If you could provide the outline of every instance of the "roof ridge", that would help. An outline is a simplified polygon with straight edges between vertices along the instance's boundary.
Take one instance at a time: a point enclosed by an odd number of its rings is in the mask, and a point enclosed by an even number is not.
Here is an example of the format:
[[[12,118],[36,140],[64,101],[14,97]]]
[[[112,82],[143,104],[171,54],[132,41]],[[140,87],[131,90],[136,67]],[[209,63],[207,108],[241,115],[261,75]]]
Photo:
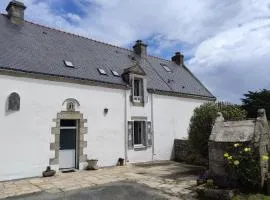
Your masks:
[[[131,52],[135,52],[133,50],[123,47],[122,47],[108,43],[95,39],[89,38],[91,37],[84,36],[77,34],[69,32],[55,28],[45,25],[42,25],[31,21],[25,20],[24,21],[26,22],[33,25],[49,29],[55,31],[61,32],[62,33],[69,34],[69,35],[85,39],[90,40],[94,42],[95,42],[107,45],[113,47],[117,48]],[[152,55],[146,55],[153,58],[162,60],[170,62],[173,62],[167,59]],[[0,13],[1,14],[5,16],[7,16],[6,14],[2,13]]]
[[[89,40],[91,40],[91,41],[103,44],[117,48],[128,51],[133,52],[131,49],[126,48],[111,44],[101,41],[97,40],[98,39],[93,39],[86,36],[84,36],[77,34],[69,32],[55,28],[49,26],[36,23],[31,21],[25,20],[24,21],[26,22],[33,25],[49,29],[55,31],[67,34],[73,36]],[[1,14],[6,16],[6,14],[1,13]]]
[[[173,62],[173,61],[163,58],[156,56],[152,55],[148,55],[149,57],[153,57],[152,58],[161,60],[169,62]]]

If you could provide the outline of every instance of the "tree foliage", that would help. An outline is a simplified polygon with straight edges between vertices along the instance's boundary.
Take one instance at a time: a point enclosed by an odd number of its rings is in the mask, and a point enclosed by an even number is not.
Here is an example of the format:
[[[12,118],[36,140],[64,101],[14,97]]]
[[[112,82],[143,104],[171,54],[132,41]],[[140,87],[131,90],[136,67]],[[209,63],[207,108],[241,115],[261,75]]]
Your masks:
[[[246,116],[246,111],[240,108],[240,106],[226,103],[206,103],[195,109],[192,117],[190,121],[189,130],[189,140],[191,144],[198,153],[205,157],[208,157],[208,140],[211,133],[214,122],[217,116],[217,112],[222,112],[223,116],[225,120],[241,120],[245,118]]]
[[[244,94],[244,98],[241,99],[243,104],[242,107],[244,109],[247,111],[247,116],[250,118],[256,118],[257,116],[257,110],[261,108],[264,108],[266,111],[267,118],[270,119],[270,90],[264,89],[263,90],[257,91],[254,92],[250,91],[246,94]]]

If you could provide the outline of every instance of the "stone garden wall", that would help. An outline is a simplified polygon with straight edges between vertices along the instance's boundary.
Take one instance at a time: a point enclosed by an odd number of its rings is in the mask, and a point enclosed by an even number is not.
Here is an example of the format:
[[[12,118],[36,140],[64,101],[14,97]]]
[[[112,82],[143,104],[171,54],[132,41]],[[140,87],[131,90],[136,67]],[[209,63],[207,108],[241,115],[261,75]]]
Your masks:
[[[206,158],[204,158],[194,151],[193,147],[190,145],[188,140],[175,139],[174,142],[175,157],[175,161],[180,162],[184,162],[189,164],[202,165],[208,165],[208,159]]]

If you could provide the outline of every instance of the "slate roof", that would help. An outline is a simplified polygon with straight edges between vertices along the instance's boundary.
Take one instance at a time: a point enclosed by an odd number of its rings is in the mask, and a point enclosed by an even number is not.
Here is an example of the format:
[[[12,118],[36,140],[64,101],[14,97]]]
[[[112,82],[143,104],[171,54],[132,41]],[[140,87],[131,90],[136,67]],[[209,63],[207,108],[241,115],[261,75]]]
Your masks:
[[[147,85],[149,91],[163,91],[168,93],[177,94],[189,95],[213,99],[216,99],[189,70],[184,66],[176,65],[174,62],[155,57],[149,55],[145,58],[139,58],[133,51],[72,34],[46,27],[26,21],[21,27],[10,23],[6,15],[0,15],[0,68],[4,69],[50,75],[80,79],[126,86],[126,84],[121,77],[112,76],[111,70],[115,70],[121,75],[125,69],[134,65],[133,56],[146,73]],[[75,68],[69,68],[65,67],[63,60],[71,61],[75,66]],[[96,68],[102,68],[106,70],[108,75],[101,75]],[[167,72],[159,63],[166,64],[173,72]]]

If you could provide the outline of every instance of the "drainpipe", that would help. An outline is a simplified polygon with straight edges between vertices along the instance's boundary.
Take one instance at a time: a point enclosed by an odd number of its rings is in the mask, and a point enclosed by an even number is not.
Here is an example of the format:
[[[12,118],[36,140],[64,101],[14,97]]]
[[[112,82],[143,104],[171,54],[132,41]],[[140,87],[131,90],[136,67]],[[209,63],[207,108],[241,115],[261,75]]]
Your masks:
[[[127,90],[125,90],[125,104],[124,108],[125,106],[124,113],[124,124],[125,130],[124,132],[125,136],[124,134],[125,143],[124,141],[125,155],[125,166],[127,163],[128,158],[127,153],[127,140],[128,142],[127,134],[128,136],[127,132],[128,134],[127,119]]]
[[[152,161],[154,161],[155,150],[154,149],[155,142],[154,141],[154,122],[153,107],[153,93],[151,93],[151,118],[152,124],[151,122],[152,126],[151,129],[152,127]]]

